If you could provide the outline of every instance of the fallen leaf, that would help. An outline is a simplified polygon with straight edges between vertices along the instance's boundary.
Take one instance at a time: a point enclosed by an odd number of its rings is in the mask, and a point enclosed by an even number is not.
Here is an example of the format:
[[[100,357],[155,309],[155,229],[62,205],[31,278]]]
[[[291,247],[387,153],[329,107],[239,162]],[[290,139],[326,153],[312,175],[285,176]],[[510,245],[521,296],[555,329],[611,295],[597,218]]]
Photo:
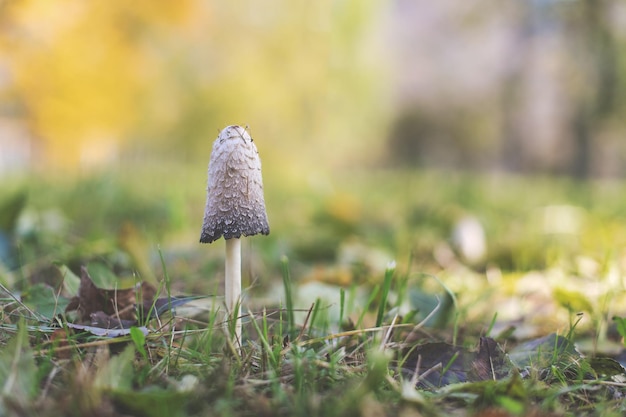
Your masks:
[[[471,361],[471,366],[468,378],[473,381],[488,380],[499,380],[504,378],[509,375],[512,368],[512,364],[502,349],[495,340],[487,337],[480,337],[478,350]]]
[[[609,378],[615,382],[623,383],[626,382],[626,370],[620,363],[613,359],[609,358],[590,358],[589,363],[594,372],[599,376],[605,378]]]
[[[105,329],[127,329],[137,324],[137,320],[123,320],[118,317],[109,315],[101,311],[90,314],[91,320],[91,326],[94,326]]]
[[[21,295],[23,303],[38,313],[50,320],[58,314],[60,314],[68,304],[69,300],[65,297],[59,296],[55,290],[47,284],[38,283],[28,287]]]
[[[104,328],[92,326],[82,325],[67,323],[68,327],[73,329],[85,331],[97,336],[104,337],[109,337],[111,338],[129,335],[131,331],[131,328],[113,329]],[[145,327],[137,327],[146,337],[149,333],[149,330]]]
[[[2,388],[0,392],[0,414],[5,415],[13,414],[4,409],[5,404],[9,408],[13,403],[22,414],[32,402],[36,394],[39,385],[38,374],[38,370],[32,350],[29,345],[27,329],[23,321],[18,327],[18,332],[0,352],[0,385]],[[8,397],[11,402],[9,403],[4,402]]]
[[[160,297],[153,301],[144,301],[143,309],[149,313],[148,318],[155,318],[162,315],[167,312],[173,310],[177,307],[181,306],[195,300],[206,298],[206,296],[196,296],[176,297]]]
[[[509,358],[517,367],[522,369],[531,366],[537,369],[545,368],[553,364],[556,359],[569,357],[575,360],[579,360],[582,356],[576,349],[573,343],[565,337],[552,334],[532,340],[517,346],[509,352]]]
[[[75,274],[66,266],[66,265],[62,264],[57,266],[58,269],[63,279],[63,288],[66,294],[77,294],[79,289],[80,283],[80,278]]]
[[[128,345],[120,354],[109,357],[106,362],[99,365],[93,380],[94,387],[100,390],[107,392],[118,390],[124,391],[131,390],[134,371],[133,363],[135,356],[135,351],[134,346]]]
[[[177,297],[165,297],[155,298],[157,291],[155,287],[148,283],[144,282],[132,288],[120,290],[114,290],[98,288],[91,278],[88,269],[82,266],[78,295],[72,298],[65,309],[65,313],[76,311],[78,315],[77,322],[67,324],[70,328],[87,331],[95,335],[113,337],[128,334],[128,329],[143,323],[147,320],[158,317],[171,310],[203,296]]]
[[[582,355],[576,348],[573,342],[567,338],[553,333],[547,336],[527,342],[514,348],[509,354],[510,359],[521,370],[520,374],[525,378],[531,370],[538,370],[543,377],[553,377],[555,369],[560,374],[558,378],[566,377],[576,381],[581,378],[592,379],[597,379],[597,374],[589,360]],[[599,367],[600,372],[605,372],[602,368],[602,362],[597,362]]]
[[[411,349],[406,354],[402,369],[403,374],[417,380],[417,385],[423,387],[439,387],[460,382],[474,382],[488,380],[498,380],[507,377],[514,367],[504,352],[492,338],[481,337],[477,351],[473,351],[460,347],[438,342],[421,345]]]
[[[91,323],[92,319],[92,314],[101,312],[109,316],[117,318],[119,320],[127,320],[132,321],[137,319],[135,306],[136,300],[136,289],[132,288],[120,290],[115,290],[101,289],[96,286],[90,276],[86,267],[81,268],[80,284],[77,296],[72,299],[65,310],[66,312],[76,310],[79,314],[78,320],[82,323]]]

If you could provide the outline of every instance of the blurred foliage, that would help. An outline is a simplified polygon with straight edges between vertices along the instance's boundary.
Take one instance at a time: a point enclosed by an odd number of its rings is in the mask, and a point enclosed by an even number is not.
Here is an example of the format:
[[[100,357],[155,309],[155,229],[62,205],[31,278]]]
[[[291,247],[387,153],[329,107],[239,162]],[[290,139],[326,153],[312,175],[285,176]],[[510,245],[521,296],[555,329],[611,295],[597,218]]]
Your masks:
[[[623,184],[600,182],[586,185],[567,180],[477,176],[434,172],[396,171],[351,171],[351,175],[335,177],[332,188],[320,185],[304,189],[293,183],[267,187],[266,198],[272,234],[248,239],[244,242],[244,286],[252,293],[277,298],[276,285],[281,285],[281,255],[289,256],[299,307],[309,307],[311,299],[338,293],[337,286],[347,290],[346,315],[367,304],[367,289],[381,284],[388,263],[395,260],[404,280],[406,305],[424,317],[440,302],[440,314],[430,320],[446,326],[454,318],[451,311],[483,321],[499,310],[503,317],[512,317],[522,311],[558,320],[583,310],[593,319],[606,322],[605,313],[621,314],[620,302],[626,253],[621,250],[625,242]],[[7,204],[0,215],[14,220],[7,228],[15,231],[6,235],[0,275],[3,284],[20,289],[25,275],[33,282],[58,288],[68,270],[61,271],[53,265],[65,265],[76,275],[82,265],[101,266],[128,283],[140,278],[152,282],[161,281],[164,275],[161,254],[176,291],[195,294],[219,293],[223,275],[223,240],[207,246],[198,244],[204,200],[204,174],[183,164],[156,173],[154,167],[97,176],[63,184],[34,179],[0,192],[0,199],[28,194],[28,198],[16,215],[13,205]],[[483,231],[486,245],[482,256],[472,261],[465,259],[463,243],[454,237],[460,222],[471,215]],[[458,297],[453,310],[451,295]],[[526,304],[543,306],[535,311]],[[502,309],[494,298],[508,306]],[[180,182],[181,177],[195,180]]]
[[[621,25],[626,8],[619,2],[582,0],[506,4],[483,0],[470,7],[448,0],[435,3],[391,1],[324,0],[312,3],[281,0],[232,2],[184,0],[155,8],[145,0],[128,4],[120,0],[105,2],[68,0],[62,11],[42,0],[13,0],[0,3],[0,131],[11,124],[10,140],[30,141],[24,150],[27,167],[59,169],[66,172],[112,166],[113,162],[133,164],[142,159],[208,160],[210,144],[219,129],[229,124],[249,125],[264,161],[266,175],[286,181],[305,181],[318,172],[368,163],[427,168],[438,167],[567,174],[581,178],[622,175],[626,151],[623,140],[625,38]]]
[[[391,165],[458,168],[485,171],[500,169],[508,171],[558,174],[584,178],[595,176],[623,176],[625,172],[626,147],[623,140],[625,126],[623,122],[626,37],[623,23],[626,10],[623,3],[597,0],[514,2],[505,3],[488,0],[478,0],[470,6],[450,0],[443,0],[434,5],[422,2],[395,2],[398,12],[394,16],[394,81],[397,89],[394,99],[398,102],[389,133],[387,155]]]
[[[38,165],[69,170],[93,167],[116,159],[122,149],[126,155],[196,158],[207,157],[217,130],[228,124],[249,124],[253,135],[260,135],[259,147],[267,164],[289,164],[294,157],[332,145],[338,161],[357,142],[365,142],[380,133],[375,122],[383,117],[384,105],[378,100],[384,66],[371,52],[379,46],[366,35],[376,31],[373,19],[382,9],[382,3],[349,0],[308,3],[274,0],[260,4],[253,1],[235,2],[188,0],[167,3],[156,8],[148,1],[69,1],[61,8],[41,0],[4,1],[0,22],[0,69],[6,77],[0,86],[2,107],[26,120],[40,144]]]

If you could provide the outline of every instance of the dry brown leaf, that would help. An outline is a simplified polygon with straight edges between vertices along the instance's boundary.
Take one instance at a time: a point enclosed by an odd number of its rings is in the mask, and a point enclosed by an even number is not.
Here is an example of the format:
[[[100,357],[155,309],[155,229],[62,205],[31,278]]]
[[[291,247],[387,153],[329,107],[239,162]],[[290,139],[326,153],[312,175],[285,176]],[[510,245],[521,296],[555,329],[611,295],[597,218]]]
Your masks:
[[[140,287],[120,290],[99,289],[90,277],[86,267],[82,267],[78,295],[72,298],[65,311],[78,311],[78,322],[85,324],[90,324],[105,328],[124,328],[137,322],[136,305],[139,292],[142,304],[152,304],[157,290],[150,284],[143,282]]]
[[[418,385],[436,387],[458,382],[473,382],[487,380],[497,380],[505,378],[511,371],[512,365],[503,351],[493,339],[481,336],[477,352],[459,346],[455,346],[444,343],[427,343],[410,349],[403,365],[403,371],[408,377],[417,377]]]

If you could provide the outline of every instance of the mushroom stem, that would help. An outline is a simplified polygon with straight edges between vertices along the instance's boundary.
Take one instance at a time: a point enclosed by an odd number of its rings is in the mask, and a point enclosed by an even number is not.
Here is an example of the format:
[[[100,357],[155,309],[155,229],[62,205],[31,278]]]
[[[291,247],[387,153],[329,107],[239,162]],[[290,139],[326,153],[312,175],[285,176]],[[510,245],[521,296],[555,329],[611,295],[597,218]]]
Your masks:
[[[242,326],[239,312],[241,304],[241,239],[237,238],[226,239],[225,281],[225,300],[227,311],[235,320],[235,328],[234,339],[237,343],[241,344],[241,332]]]

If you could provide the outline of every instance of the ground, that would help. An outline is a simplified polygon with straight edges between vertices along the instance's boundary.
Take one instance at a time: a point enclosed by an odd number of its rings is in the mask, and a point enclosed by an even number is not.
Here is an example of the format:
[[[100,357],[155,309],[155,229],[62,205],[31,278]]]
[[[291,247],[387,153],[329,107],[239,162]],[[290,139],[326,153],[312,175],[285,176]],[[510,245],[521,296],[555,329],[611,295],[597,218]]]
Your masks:
[[[204,173],[189,175],[188,168],[171,167],[165,176],[147,168],[128,173],[90,175],[73,181],[30,177],[16,179],[0,194],[0,282],[3,286],[0,361],[3,415],[87,415],[110,416],[278,415],[527,416],[616,416],[624,414],[623,336],[626,332],[624,293],[624,186],[616,182],[577,183],[564,179],[401,171],[338,173],[330,180],[305,187],[265,180],[271,235],[247,238],[243,244],[245,298],[240,312],[244,322],[243,345],[232,339],[232,322],[221,307],[224,242],[204,246],[198,243],[204,203]]]

